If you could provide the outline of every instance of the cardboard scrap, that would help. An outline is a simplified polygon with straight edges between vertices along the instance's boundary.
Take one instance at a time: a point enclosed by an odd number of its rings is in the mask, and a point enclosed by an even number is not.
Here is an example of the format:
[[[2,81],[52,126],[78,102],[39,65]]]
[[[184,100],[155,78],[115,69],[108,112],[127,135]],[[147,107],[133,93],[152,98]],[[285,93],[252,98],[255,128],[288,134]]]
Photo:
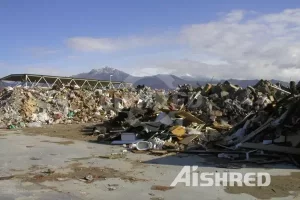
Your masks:
[[[184,136],[186,132],[185,127],[181,126],[177,125],[179,126],[174,126],[170,128],[171,133],[175,135],[180,139],[182,139],[182,136]]]
[[[214,122],[213,123],[213,128],[223,130],[228,130],[232,128],[232,126],[228,124],[223,124],[219,123],[216,121]]]

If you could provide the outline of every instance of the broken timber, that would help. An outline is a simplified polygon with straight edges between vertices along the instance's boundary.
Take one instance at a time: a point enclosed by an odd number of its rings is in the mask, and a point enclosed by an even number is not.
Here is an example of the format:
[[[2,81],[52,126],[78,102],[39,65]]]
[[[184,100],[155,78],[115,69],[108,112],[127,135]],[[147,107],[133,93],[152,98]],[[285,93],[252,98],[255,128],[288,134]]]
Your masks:
[[[266,145],[259,143],[246,143],[242,144],[238,147],[242,148],[257,149],[266,151],[282,153],[296,155],[300,155],[300,149],[298,148],[283,146],[273,145],[275,144]]]

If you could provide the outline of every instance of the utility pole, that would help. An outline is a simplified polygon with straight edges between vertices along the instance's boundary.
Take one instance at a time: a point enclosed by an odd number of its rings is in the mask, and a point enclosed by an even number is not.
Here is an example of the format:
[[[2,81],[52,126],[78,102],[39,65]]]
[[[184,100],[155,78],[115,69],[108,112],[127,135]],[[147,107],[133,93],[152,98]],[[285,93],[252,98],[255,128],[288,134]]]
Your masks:
[[[111,77],[114,75],[110,75],[110,78],[109,87],[111,90],[111,83],[112,85],[111,81]]]

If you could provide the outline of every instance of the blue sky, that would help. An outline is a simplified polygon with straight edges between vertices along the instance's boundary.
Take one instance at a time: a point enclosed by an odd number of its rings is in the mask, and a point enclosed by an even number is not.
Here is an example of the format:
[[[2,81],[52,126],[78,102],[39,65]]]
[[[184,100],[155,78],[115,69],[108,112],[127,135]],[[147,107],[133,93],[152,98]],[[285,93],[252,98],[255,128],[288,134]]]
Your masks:
[[[151,1],[136,0],[116,1],[108,1],[44,0],[30,0],[26,1],[8,0],[0,0],[0,60],[1,76],[13,73],[31,73],[65,75],[70,75],[89,71],[94,68],[109,66],[137,75],[150,75],[156,73],[172,73],[178,75],[204,76],[223,78],[270,78],[289,79],[299,77],[300,49],[299,39],[300,33],[300,2],[296,1],[242,1],[234,0],[222,1],[218,0],[202,1],[197,0],[181,1],[177,0]]]

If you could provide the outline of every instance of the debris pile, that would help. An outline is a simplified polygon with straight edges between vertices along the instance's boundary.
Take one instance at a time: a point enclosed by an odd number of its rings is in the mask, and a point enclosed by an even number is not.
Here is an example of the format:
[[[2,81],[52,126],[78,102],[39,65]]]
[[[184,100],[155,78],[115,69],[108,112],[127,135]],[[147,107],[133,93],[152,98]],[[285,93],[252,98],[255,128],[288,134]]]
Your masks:
[[[288,160],[298,165],[297,159],[300,154],[300,104],[299,85],[291,82],[289,88],[279,84],[275,85],[268,81],[262,80],[255,85],[242,88],[227,81],[217,84],[208,84],[194,88],[189,85],[179,85],[177,89],[172,91],[154,90],[143,85],[135,88],[112,90],[80,90],[75,87],[65,87],[48,89],[42,88],[5,88],[0,94],[0,127],[38,127],[42,124],[100,122],[104,123],[93,128],[93,134],[98,136],[98,142],[109,141],[113,144],[122,144],[134,151],[150,151],[160,155],[164,152],[207,153],[217,154],[219,158],[227,158],[233,162],[246,161],[253,161],[249,157],[251,151],[251,157],[264,157],[273,158],[267,162],[284,161]],[[255,160],[256,163],[266,162],[261,160]]]
[[[112,144],[124,144],[130,149],[141,151],[149,150],[155,153],[162,152],[207,153],[218,154],[218,158],[226,158],[234,162],[248,162],[263,163],[267,161],[259,159],[254,161],[249,158],[250,152],[252,157],[268,157],[268,162],[291,161],[297,165],[296,157],[300,155],[300,107],[300,95],[298,95],[297,89],[285,88],[279,85],[274,85],[268,81],[261,80],[256,85],[243,88],[226,82],[214,85],[210,84],[194,89],[187,85],[179,86],[177,90],[166,94],[152,91],[144,88],[140,89],[140,93],[146,94],[147,98],[143,98],[139,94],[139,102],[136,106],[121,112],[117,117],[109,122],[114,123],[117,118],[120,126],[119,130],[108,129],[105,133],[99,135],[99,141],[112,141]]]
[[[108,91],[98,90],[92,91],[75,89],[77,88],[66,87],[58,89],[32,88],[15,87],[17,88],[6,87],[0,94],[0,125],[2,128],[7,127],[11,128],[28,126],[29,127],[38,127],[44,124],[70,123],[93,122],[107,120],[115,116],[117,112],[124,108],[133,106],[135,97],[134,93],[130,91]]]

